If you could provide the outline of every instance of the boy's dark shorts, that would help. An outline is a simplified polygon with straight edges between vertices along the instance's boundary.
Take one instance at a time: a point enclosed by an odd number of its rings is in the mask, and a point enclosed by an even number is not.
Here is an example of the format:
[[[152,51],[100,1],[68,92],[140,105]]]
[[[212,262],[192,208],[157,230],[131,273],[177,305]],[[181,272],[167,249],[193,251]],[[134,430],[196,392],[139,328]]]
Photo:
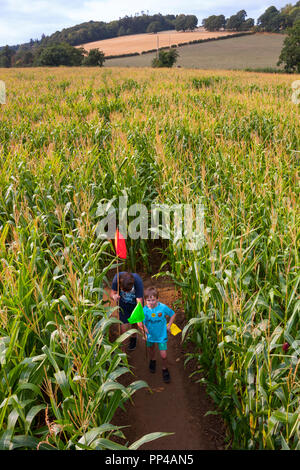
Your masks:
[[[158,348],[160,351],[164,351],[167,350],[167,342],[164,342],[158,343],[147,341],[147,345],[148,347],[152,347],[154,344],[158,344]]]
[[[124,314],[120,311],[119,314],[119,318],[122,322],[122,323],[126,324],[130,323],[128,322],[128,318],[129,318],[131,314],[128,315]]]

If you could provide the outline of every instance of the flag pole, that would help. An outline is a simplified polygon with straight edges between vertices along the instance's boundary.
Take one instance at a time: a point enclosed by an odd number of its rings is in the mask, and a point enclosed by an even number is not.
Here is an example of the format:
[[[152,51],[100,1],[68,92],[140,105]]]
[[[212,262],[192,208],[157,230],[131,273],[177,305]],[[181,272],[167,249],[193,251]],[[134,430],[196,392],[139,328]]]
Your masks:
[[[141,324],[142,322],[143,334],[143,335],[145,339],[145,345],[146,351],[145,349],[146,355],[146,361],[148,358],[147,343],[147,339],[145,331],[145,326],[142,320]]]
[[[118,261],[119,257],[122,259],[126,259],[127,255],[126,245],[124,237],[121,235],[117,226],[115,233],[115,248],[117,259],[117,293],[118,297],[120,296],[120,292],[119,273],[119,265]],[[118,318],[120,321],[120,314],[119,299],[117,300],[118,310]],[[120,322],[119,324],[119,336],[120,334]]]
[[[117,256],[117,293],[118,297],[117,301],[118,311],[118,320],[120,320],[120,315],[119,298],[119,273],[118,258],[118,254]],[[119,327],[118,325],[119,331],[119,337],[121,333],[120,328],[120,323],[118,323]]]
[[[148,359],[148,355],[147,344],[147,338],[145,332],[144,324],[142,321],[143,326],[143,330],[145,338],[145,342],[146,354],[146,360]]]
[[[137,303],[132,313],[128,319],[129,323],[134,324],[136,324],[138,330],[142,330],[143,334],[143,341],[145,338],[146,355],[146,359],[148,356],[146,340],[145,326],[143,322],[144,318],[145,320],[145,315],[144,315],[142,302],[137,301]],[[141,324],[142,326],[139,325]]]

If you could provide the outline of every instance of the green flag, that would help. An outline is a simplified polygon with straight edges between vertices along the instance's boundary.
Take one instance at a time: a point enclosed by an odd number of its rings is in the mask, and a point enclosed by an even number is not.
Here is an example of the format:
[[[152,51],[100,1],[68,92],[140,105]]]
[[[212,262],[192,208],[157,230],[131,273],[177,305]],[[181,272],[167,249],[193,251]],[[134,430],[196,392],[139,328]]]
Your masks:
[[[128,322],[132,324],[140,322],[142,322],[144,319],[145,318],[143,308],[140,302],[138,302],[135,308],[128,319]]]

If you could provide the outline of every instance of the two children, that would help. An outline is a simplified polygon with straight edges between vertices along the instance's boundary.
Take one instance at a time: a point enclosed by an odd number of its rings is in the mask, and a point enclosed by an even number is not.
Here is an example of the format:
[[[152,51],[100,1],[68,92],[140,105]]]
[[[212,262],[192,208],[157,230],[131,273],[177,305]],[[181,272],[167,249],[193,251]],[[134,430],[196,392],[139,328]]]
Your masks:
[[[164,304],[158,301],[158,293],[156,287],[151,287],[146,289],[144,297],[146,304],[144,307],[144,312],[145,318],[143,322],[138,323],[138,327],[142,331],[144,339],[147,341],[147,346],[149,350],[150,361],[149,366],[150,372],[155,373],[156,367],[156,345],[157,343],[162,363],[162,371],[163,379],[166,383],[170,382],[170,376],[167,365],[167,347],[168,333],[174,320],[176,315],[173,310]],[[122,333],[126,331],[130,325],[128,319],[139,301],[143,306],[143,283],[141,278],[135,273],[121,272],[119,276],[120,286],[119,292],[117,274],[113,280],[110,298],[119,304],[119,315],[122,322],[121,329]],[[135,349],[136,345],[136,336],[130,338],[129,350]],[[168,325],[165,317],[170,317]]]

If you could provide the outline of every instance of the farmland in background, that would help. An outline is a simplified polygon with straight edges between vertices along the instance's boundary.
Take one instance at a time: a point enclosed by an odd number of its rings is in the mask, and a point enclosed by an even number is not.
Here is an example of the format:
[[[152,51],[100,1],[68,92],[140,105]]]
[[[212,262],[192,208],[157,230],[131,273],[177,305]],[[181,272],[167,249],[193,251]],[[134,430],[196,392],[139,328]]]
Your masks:
[[[221,71],[74,68],[3,70],[0,77],[6,84],[7,104],[0,107],[0,153],[1,157],[0,232],[1,269],[0,326],[0,448],[115,449],[123,431],[111,423],[117,408],[145,383],[138,380],[124,388],[117,379],[128,370],[127,358],[120,349],[121,339],[111,342],[108,331],[113,321],[111,308],[102,300],[109,270],[116,265],[111,242],[98,239],[99,203],[127,193],[129,205],[140,202],[150,208],[152,203],[178,204],[203,202],[205,217],[205,243],[199,251],[187,250],[185,237],[176,244],[165,242],[161,254],[164,270],[179,286],[187,322],[182,335],[194,345],[187,358],[196,361],[195,375],[203,381],[228,427],[231,447],[245,449],[300,449],[299,314],[299,147],[300,131],[299,106],[292,102],[292,82],[300,76]],[[134,270],[138,261],[146,271],[151,271],[148,241],[128,239],[127,269]]]
[[[103,51],[106,56],[139,52],[137,53],[158,48],[157,47],[157,43],[161,47],[167,47],[181,43],[186,43],[195,40],[229,36],[236,33],[226,31],[222,32],[213,32],[207,31],[203,28],[198,29],[190,32],[180,32],[173,30],[160,32],[155,34],[150,33],[129,35],[83,44],[76,47],[83,47],[88,51],[93,48],[97,48]]]
[[[182,46],[178,48],[179,56],[176,65],[186,68],[213,69],[230,69],[263,68],[269,67],[279,69],[284,67],[277,67],[277,63],[282,48],[285,35],[274,34],[270,33],[257,33],[257,34],[204,43]],[[152,59],[156,56],[155,52],[137,56],[113,59],[109,59],[104,63],[105,67],[151,67]]]

